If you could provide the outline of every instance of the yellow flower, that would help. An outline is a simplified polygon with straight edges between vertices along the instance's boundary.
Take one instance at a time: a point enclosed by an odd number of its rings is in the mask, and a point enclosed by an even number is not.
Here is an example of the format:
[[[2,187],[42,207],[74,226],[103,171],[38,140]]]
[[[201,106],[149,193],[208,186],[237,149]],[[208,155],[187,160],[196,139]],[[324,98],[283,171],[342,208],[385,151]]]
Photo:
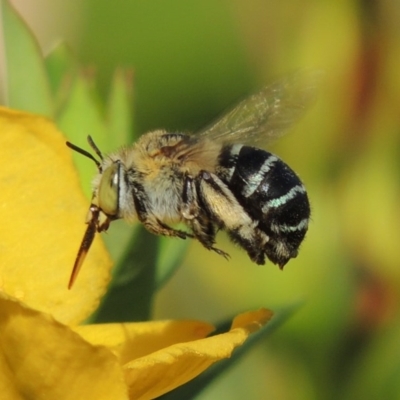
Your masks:
[[[67,290],[68,279],[84,227],[82,223],[88,205],[79,189],[78,180],[64,139],[51,122],[41,117],[0,108],[0,206],[1,220],[0,243],[0,398],[9,399],[150,399],[161,395],[192,379],[218,360],[229,357],[234,349],[245,341],[248,335],[270,319],[271,312],[264,309],[236,317],[229,332],[207,337],[214,328],[206,323],[194,321],[165,321],[78,326],[97,306],[109,280],[111,262],[99,237],[94,242],[79,280],[72,291]]]

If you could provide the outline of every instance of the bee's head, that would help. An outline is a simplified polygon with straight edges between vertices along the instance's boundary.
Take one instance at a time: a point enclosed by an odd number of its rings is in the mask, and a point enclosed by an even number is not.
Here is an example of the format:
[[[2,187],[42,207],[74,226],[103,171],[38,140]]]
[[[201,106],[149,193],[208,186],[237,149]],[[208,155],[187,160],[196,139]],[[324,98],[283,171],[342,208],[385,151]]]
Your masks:
[[[90,136],[88,136],[88,141],[90,145],[100,159],[100,162],[90,153],[69,142],[66,143],[68,147],[89,158],[94,161],[99,171],[99,180],[97,188],[94,192],[92,200],[86,219],[88,226],[81,243],[70,278],[68,288],[71,288],[75,280],[94,239],[95,233],[104,231],[108,229],[110,222],[118,218],[119,210],[119,190],[121,174],[121,164],[118,160],[110,164],[104,163],[102,154]]]
[[[120,186],[122,174],[122,169],[120,159],[112,162],[108,165],[104,165],[103,169],[99,169],[100,174],[97,181],[95,181],[95,189],[92,200],[92,204],[99,208],[110,220],[118,219],[119,215]]]

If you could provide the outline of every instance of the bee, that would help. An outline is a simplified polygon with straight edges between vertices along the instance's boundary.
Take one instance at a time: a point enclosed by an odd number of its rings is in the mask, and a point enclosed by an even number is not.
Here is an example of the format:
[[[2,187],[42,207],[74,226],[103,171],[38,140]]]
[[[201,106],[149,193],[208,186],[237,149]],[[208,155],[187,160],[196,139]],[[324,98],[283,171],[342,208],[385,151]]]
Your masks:
[[[98,169],[98,173],[93,182],[93,194],[87,217],[87,228],[77,255],[68,287],[72,287],[96,233],[106,231],[113,220],[123,219],[129,222],[139,220],[152,234],[183,238],[195,238],[206,248],[228,259],[228,254],[215,246],[216,231],[225,230],[232,241],[244,249],[255,264],[264,264],[267,258],[282,269],[289,260],[297,256],[299,248],[307,232],[310,216],[310,205],[305,187],[295,172],[277,156],[258,147],[261,142],[279,137],[291,125],[301,117],[306,108],[314,100],[319,73],[302,71],[284,78],[266,87],[242,101],[207,128],[195,134],[157,130],[144,134],[133,145],[104,156],[89,135],[88,141],[99,160],[85,150],[67,141],[69,147],[94,161]],[[170,225],[182,222],[188,227],[188,231],[178,230]]]

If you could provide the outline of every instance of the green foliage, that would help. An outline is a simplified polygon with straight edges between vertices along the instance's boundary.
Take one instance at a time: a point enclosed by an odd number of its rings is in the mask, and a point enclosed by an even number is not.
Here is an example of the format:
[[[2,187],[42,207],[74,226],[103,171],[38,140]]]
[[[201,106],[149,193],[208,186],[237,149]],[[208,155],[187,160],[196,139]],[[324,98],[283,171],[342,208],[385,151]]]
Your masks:
[[[0,3],[2,6],[2,22],[4,38],[5,56],[4,58],[7,77],[6,84],[6,95],[9,106],[17,109],[21,109],[42,114],[51,117],[53,114],[53,105],[51,97],[50,85],[48,77],[46,73],[44,61],[40,53],[39,47],[36,40],[23,21],[8,2],[4,0]]]

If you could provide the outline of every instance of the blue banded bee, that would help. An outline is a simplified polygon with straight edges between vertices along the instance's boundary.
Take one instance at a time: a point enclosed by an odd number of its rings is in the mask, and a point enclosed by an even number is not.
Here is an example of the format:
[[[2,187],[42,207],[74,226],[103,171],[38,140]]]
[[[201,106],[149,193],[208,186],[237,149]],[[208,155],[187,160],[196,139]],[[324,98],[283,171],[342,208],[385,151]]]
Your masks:
[[[275,83],[248,97],[210,126],[197,134],[173,133],[159,130],[143,134],[136,143],[104,157],[89,135],[88,142],[100,160],[96,159],[92,154],[68,142],[69,147],[94,161],[99,171],[93,182],[93,195],[87,218],[88,226],[77,255],[69,284],[71,288],[96,233],[106,231],[111,221],[118,219],[130,221],[138,220],[153,234],[183,238],[195,238],[205,247],[227,258],[228,254],[214,246],[217,230],[225,230],[231,239],[246,251],[252,261],[264,265],[266,257],[282,269],[289,259],[297,256],[299,247],[307,232],[310,215],[310,207],[306,190],[296,173],[278,157],[253,145],[260,142],[278,137],[293,123],[298,120],[315,96],[318,73],[299,72]],[[183,221],[190,230],[184,231],[175,229],[170,225]]]

